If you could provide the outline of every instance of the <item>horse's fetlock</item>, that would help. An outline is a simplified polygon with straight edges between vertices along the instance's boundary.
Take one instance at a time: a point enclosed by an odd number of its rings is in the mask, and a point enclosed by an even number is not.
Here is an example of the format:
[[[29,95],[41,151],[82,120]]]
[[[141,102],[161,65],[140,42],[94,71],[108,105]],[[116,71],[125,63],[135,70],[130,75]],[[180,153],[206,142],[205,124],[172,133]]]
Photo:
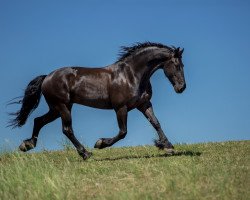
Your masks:
[[[77,151],[79,155],[82,155],[87,151],[83,148],[77,148]]]

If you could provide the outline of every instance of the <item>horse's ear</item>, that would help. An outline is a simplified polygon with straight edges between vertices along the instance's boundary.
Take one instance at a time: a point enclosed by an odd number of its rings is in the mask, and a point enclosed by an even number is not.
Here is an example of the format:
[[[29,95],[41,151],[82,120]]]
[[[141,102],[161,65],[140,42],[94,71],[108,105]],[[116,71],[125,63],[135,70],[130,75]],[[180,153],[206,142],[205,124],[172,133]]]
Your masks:
[[[174,55],[176,58],[180,58],[181,57],[183,52],[184,52],[184,48],[181,49],[180,47],[176,48],[174,51]]]
[[[183,53],[184,51],[184,48],[182,48],[179,52],[180,57]]]
[[[181,54],[180,53],[180,47],[176,48],[174,50],[174,57],[178,58]]]

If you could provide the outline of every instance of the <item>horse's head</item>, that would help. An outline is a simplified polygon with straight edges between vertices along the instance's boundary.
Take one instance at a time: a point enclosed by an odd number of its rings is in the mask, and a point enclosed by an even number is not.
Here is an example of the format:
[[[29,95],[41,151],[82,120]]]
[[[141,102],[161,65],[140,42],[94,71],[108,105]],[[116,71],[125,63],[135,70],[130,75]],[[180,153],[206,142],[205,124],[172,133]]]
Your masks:
[[[183,68],[184,66],[182,62],[182,54],[184,50],[185,49],[181,49],[178,47],[179,48],[174,48],[173,52],[170,54],[169,58],[164,64],[163,68],[165,75],[166,75],[173,86],[176,92],[177,93],[181,93],[185,90],[186,86],[184,74],[184,70]]]

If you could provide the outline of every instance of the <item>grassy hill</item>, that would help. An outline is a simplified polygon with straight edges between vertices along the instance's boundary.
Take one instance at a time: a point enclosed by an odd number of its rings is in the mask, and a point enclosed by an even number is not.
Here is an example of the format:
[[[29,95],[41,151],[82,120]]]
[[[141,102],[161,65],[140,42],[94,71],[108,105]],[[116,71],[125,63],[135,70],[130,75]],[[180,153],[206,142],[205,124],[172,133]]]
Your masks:
[[[238,142],[210,143],[187,145],[176,145],[177,155],[169,156],[165,156],[163,152],[152,146],[127,147],[123,148],[112,148],[101,150],[92,150],[94,156],[86,161],[82,161],[75,151],[70,149],[64,151],[33,153],[20,153],[16,152],[8,153],[3,153],[0,157],[0,199],[6,200],[13,199],[106,199],[207,199],[250,199],[250,141],[240,141]]]

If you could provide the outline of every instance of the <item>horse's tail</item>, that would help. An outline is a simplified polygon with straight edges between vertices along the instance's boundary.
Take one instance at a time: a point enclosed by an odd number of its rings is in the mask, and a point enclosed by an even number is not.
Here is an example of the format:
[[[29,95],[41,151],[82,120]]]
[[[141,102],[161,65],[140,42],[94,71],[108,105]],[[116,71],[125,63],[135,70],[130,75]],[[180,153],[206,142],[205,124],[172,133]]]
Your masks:
[[[25,89],[24,96],[17,98],[22,98],[19,100],[16,98],[10,101],[11,102],[7,105],[18,103],[16,104],[22,104],[21,109],[18,111],[14,113],[11,113],[9,114],[15,116],[13,120],[12,118],[9,122],[8,126],[14,128],[23,126],[26,122],[26,121],[29,116],[38,106],[40,101],[41,95],[41,86],[43,82],[43,81],[47,75],[41,75],[32,80]]]

